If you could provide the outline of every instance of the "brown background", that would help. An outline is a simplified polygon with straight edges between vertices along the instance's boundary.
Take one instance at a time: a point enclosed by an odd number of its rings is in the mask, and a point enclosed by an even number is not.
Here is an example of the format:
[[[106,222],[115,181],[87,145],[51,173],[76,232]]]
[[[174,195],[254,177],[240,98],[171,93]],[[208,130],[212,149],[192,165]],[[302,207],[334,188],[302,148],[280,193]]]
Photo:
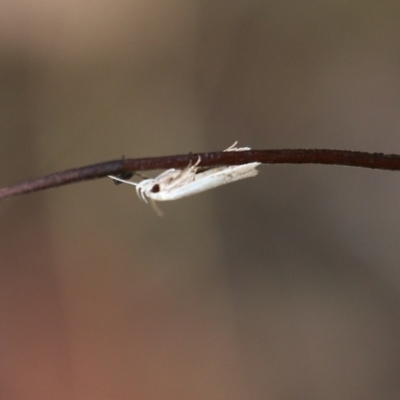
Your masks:
[[[400,175],[396,173],[323,166],[261,166],[259,177],[161,206],[166,214],[162,219],[136,197],[133,187],[115,185],[104,179],[13,199],[0,204],[0,399],[26,399],[194,399],[395,399],[400,397]],[[121,0],[65,1],[2,0],[0,10],[0,186],[63,169],[126,156],[139,157],[225,149],[235,141],[256,149],[312,147],[400,153],[400,7],[397,1],[125,1]]]

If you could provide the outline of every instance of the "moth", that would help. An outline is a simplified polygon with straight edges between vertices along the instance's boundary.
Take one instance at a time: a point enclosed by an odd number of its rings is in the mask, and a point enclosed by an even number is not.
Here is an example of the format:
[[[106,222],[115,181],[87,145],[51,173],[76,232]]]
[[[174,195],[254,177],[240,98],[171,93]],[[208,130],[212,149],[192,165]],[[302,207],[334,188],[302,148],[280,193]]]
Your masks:
[[[195,164],[189,164],[185,169],[170,169],[165,171],[156,177],[151,179],[145,179],[138,183],[110,175],[109,177],[115,181],[129,184],[135,186],[138,197],[143,201],[148,203],[148,198],[158,213],[160,213],[153,201],[169,201],[178,199],[193,195],[216,187],[243,179],[256,176],[259,171],[255,168],[261,163],[255,162],[232,166],[225,166],[208,169],[204,171],[199,172],[199,165],[201,161],[200,155]],[[247,147],[236,148],[237,141],[225,151],[246,151],[251,149]]]

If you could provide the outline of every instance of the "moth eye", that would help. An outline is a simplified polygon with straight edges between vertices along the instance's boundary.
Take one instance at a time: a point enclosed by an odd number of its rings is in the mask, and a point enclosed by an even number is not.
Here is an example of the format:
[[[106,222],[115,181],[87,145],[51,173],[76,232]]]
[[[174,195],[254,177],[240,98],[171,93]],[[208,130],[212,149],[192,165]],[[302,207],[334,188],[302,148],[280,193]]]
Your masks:
[[[152,194],[153,193],[156,193],[160,191],[160,187],[159,184],[155,184],[151,189]]]

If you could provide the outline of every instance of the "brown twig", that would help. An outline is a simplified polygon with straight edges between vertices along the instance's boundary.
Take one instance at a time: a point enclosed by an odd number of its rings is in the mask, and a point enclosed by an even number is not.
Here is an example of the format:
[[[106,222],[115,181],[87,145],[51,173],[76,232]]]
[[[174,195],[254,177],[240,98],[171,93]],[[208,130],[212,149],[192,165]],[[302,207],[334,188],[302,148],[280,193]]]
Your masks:
[[[211,167],[225,165],[235,165],[258,161],[264,164],[324,164],[387,170],[400,170],[400,155],[339,150],[312,149],[286,150],[259,150],[203,153],[138,159],[123,159],[95,164],[54,173],[43,177],[0,189],[0,200],[20,195],[87,180],[101,178],[110,175],[116,175],[131,171],[139,171],[186,167],[190,162],[194,162],[201,156],[201,167]]]

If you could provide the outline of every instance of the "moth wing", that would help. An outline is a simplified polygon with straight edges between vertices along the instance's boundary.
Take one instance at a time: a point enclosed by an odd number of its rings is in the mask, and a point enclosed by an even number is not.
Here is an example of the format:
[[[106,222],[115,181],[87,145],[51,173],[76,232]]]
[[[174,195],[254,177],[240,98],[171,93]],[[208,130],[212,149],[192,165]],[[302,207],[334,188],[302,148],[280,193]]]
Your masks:
[[[211,169],[195,175],[194,180],[177,187],[165,188],[156,193],[147,194],[148,196],[157,201],[169,201],[190,196],[216,187],[243,179],[255,176],[259,172],[255,169],[261,163],[255,162],[253,163],[243,164],[238,166],[220,167]]]

